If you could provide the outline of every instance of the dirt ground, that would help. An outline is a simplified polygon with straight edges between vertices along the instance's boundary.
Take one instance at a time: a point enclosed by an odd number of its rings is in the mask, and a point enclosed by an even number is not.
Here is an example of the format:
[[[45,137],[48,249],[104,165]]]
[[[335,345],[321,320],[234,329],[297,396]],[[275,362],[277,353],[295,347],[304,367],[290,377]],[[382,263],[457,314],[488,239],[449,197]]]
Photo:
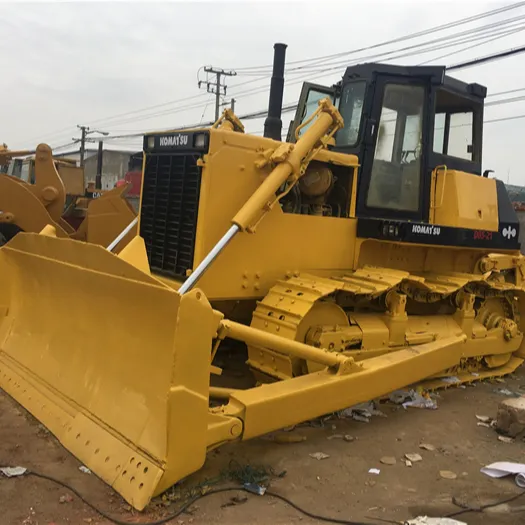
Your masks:
[[[492,480],[480,472],[481,467],[492,462],[505,460],[525,463],[525,441],[501,442],[493,429],[477,426],[476,414],[495,416],[498,403],[505,397],[494,391],[499,388],[525,393],[525,369],[502,384],[485,382],[474,387],[454,388],[441,392],[437,410],[410,408],[406,410],[390,404],[380,405],[387,417],[373,416],[368,424],[350,419],[331,419],[322,427],[304,425],[285,434],[307,438],[301,442],[278,444],[265,437],[239,444],[232,444],[210,453],[204,468],[181,483],[182,491],[203,483],[208,478],[210,488],[232,485],[230,481],[216,484],[213,480],[235,460],[235,465],[263,465],[284,476],[271,478],[270,490],[283,495],[311,512],[336,518],[370,523],[399,522],[418,515],[441,516],[459,509],[452,502],[453,496],[473,507],[504,499],[519,492],[512,479]],[[84,497],[109,514],[129,523],[140,523],[156,519],[175,511],[180,502],[158,501],[141,514],[131,510],[120,497],[95,476],[79,472],[80,463],[62,447],[53,437],[13,400],[0,392],[0,465],[18,465],[59,478],[77,489]],[[110,524],[67,490],[48,481],[32,477],[10,478],[0,477],[0,525],[58,525],[87,523],[105,525]],[[232,492],[210,495],[190,507],[190,511],[169,522],[173,524],[267,524],[320,523],[301,514],[290,506],[269,496],[249,495],[244,503],[244,493]],[[480,513],[469,513],[457,518],[469,524],[525,524],[525,495],[511,504]],[[402,460],[406,453],[419,453],[423,459],[408,468]],[[444,479],[439,476],[442,470],[454,471],[457,479]],[[379,461],[385,456],[396,457],[396,465],[386,465]],[[334,434],[351,435],[355,440],[327,439]],[[328,457],[318,461],[309,455],[318,452],[327,453]],[[422,443],[432,444],[436,450],[425,450],[418,447]],[[379,475],[368,474],[370,468],[380,468]],[[237,495],[239,503],[234,505],[230,499]]]

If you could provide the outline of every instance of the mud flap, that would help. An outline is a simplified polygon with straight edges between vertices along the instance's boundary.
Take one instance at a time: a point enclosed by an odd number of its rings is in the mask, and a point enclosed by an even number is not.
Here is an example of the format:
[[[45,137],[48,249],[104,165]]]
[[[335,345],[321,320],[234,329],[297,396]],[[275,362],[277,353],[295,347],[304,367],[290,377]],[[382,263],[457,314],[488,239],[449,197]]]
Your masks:
[[[0,250],[0,386],[39,420],[83,463],[121,494],[135,508],[142,509],[152,497],[201,467],[205,459],[208,415],[210,345],[217,329],[217,319],[203,294],[197,289],[182,297],[159,281],[99,246],[72,240],[21,233]]]

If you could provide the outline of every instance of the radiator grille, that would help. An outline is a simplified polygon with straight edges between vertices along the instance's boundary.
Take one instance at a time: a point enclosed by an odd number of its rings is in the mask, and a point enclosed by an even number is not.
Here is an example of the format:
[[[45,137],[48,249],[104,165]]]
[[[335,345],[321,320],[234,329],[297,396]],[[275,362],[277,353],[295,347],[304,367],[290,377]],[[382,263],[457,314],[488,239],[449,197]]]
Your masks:
[[[200,156],[195,154],[151,154],[146,157],[143,185],[140,234],[144,240],[151,270],[157,273],[180,278],[186,277],[186,269],[192,269],[194,253],[201,175],[201,168],[196,165]]]

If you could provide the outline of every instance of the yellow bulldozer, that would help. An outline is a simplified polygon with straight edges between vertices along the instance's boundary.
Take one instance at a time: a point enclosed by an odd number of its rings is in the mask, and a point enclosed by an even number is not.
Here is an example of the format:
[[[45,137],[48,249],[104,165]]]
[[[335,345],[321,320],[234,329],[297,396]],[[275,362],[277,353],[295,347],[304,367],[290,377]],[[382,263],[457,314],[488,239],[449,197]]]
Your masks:
[[[0,168],[5,169],[0,174],[0,246],[20,232],[39,232],[47,225],[53,226],[58,237],[69,237],[106,246],[137,216],[132,207],[125,198],[127,186],[104,192],[96,199],[85,198],[84,170],[73,162],[53,157],[51,148],[45,144],[40,144],[35,151],[26,150],[14,151],[8,149],[5,145],[0,147]],[[18,176],[10,175],[6,172],[10,163],[23,157],[35,154],[24,160],[26,171]],[[134,235],[131,231],[114,249],[118,252]]]
[[[482,176],[481,163],[485,87],[448,77],[444,66],[404,67],[373,63],[349,67],[335,87],[304,85],[288,143],[280,140],[285,45],[277,45],[265,137],[248,135],[230,110],[211,128],[157,133],[146,135],[139,232],[117,256],[105,247],[61,237],[47,226],[41,234],[22,232],[0,249],[0,386],[52,431],[63,445],[139,510],[153,497],[202,467],[209,450],[231,441],[245,440],[387,394],[396,389],[421,382],[434,389],[451,376],[465,382],[512,372],[525,360],[523,327],[525,260],[519,253],[517,218],[501,181]],[[242,342],[254,381],[245,388],[234,388],[228,377],[229,358],[218,359],[232,341]],[[83,298],[72,317],[67,295]]]

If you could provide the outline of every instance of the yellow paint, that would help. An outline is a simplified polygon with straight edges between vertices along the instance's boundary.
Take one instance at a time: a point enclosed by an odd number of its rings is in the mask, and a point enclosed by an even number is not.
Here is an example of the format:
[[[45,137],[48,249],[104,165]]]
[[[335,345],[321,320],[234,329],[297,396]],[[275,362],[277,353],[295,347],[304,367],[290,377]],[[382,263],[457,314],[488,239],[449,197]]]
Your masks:
[[[247,439],[373,398],[424,379],[455,375],[468,378],[472,369],[495,375],[515,369],[524,359],[522,323],[525,318],[522,281],[523,258],[516,253],[493,254],[485,250],[411,245],[357,238],[355,211],[357,157],[323,150],[341,117],[328,106],[294,147],[231,130],[239,127],[233,116],[210,131],[210,151],[204,155],[194,268],[206,255],[234,221],[242,230],[207,271],[198,288],[181,297],[176,291],[179,282],[150,275],[143,240],[135,236],[117,256],[100,246],[53,236],[51,225],[40,235],[22,233],[0,249],[0,385],[54,433],[63,445],[139,510],[154,496],[201,467],[209,450],[232,440]],[[349,216],[336,218],[284,213],[276,201],[277,189],[286,181],[296,183],[310,159],[338,169],[347,187]],[[482,183],[478,218],[463,194],[472,177],[450,171],[434,175],[433,216],[454,225],[478,224],[481,230],[491,226],[495,188]],[[248,345],[249,363],[258,377],[277,381],[243,391],[210,387],[210,374],[221,371],[210,363],[222,339],[231,337]],[[208,299],[235,311],[235,299],[258,299],[250,326],[228,320],[208,303]],[[492,301],[474,312],[474,296]],[[210,395],[226,401],[223,405],[209,407]]]
[[[16,177],[0,174],[0,209],[3,213],[0,217],[0,222],[9,222],[15,224],[25,232],[39,232],[47,225],[54,227],[59,237],[70,236],[75,239],[108,246],[137,215],[125,197],[130,185],[104,192],[98,199],[78,198],[74,207],[77,212],[80,208],[79,203],[86,202],[85,218],[76,232],[63,217],[67,194],[75,196],[83,195],[85,191],[83,169],[53,158],[51,148],[45,144],[41,144],[37,147],[35,157],[31,161],[34,170],[35,180],[33,185]],[[0,151],[0,164],[5,163],[12,158],[30,152],[18,151],[10,151],[3,148]],[[136,229],[126,236],[115,249],[116,253],[130,241],[136,233]]]
[[[196,290],[182,297],[155,279],[99,246],[34,234],[20,234],[0,250],[0,265],[8,271],[1,276],[1,302],[7,288],[10,299],[8,314],[0,320],[0,386],[42,421],[74,455],[122,494],[129,503],[140,509],[157,493],[200,467],[204,462],[207,442],[209,366],[212,339],[217,329],[217,317],[202,293]],[[63,300],[73,291],[80,301]]]
[[[151,275],[145,247],[144,240],[139,236],[135,236],[120,252],[118,255],[122,260],[126,261],[146,274]]]
[[[258,225],[255,234],[241,233],[235,237],[198,284],[212,301],[228,299],[244,299],[262,297],[275,281],[301,269],[328,275],[351,267],[354,254],[354,245],[352,241],[356,236],[356,221],[352,218],[319,217],[284,213],[279,206],[274,206]],[[261,169],[255,169],[255,162],[260,159],[264,151],[273,150],[281,144],[272,140],[219,129],[210,131],[210,151],[204,158],[195,246],[194,267],[198,265],[231,225],[232,219],[271,172],[271,165]],[[355,211],[355,194],[354,169],[358,167],[357,157],[322,150],[315,155],[314,160],[339,166],[348,173],[349,181],[348,193],[351,199],[351,209]],[[177,290],[180,283],[166,278],[161,279]]]
[[[87,215],[79,229],[83,234],[78,233],[72,237],[81,240],[107,247],[136,217],[136,213],[125,197],[126,194],[129,190],[129,186],[118,187],[106,192],[98,198],[90,200],[87,210]],[[117,246],[115,252],[118,253],[137,233],[137,227],[134,227]]]
[[[496,186],[496,180],[453,170],[448,170],[444,167],[434,171],[432,183],[433,190],[430,222],[437,225],[491,231],[498,231],[498,210]]]

